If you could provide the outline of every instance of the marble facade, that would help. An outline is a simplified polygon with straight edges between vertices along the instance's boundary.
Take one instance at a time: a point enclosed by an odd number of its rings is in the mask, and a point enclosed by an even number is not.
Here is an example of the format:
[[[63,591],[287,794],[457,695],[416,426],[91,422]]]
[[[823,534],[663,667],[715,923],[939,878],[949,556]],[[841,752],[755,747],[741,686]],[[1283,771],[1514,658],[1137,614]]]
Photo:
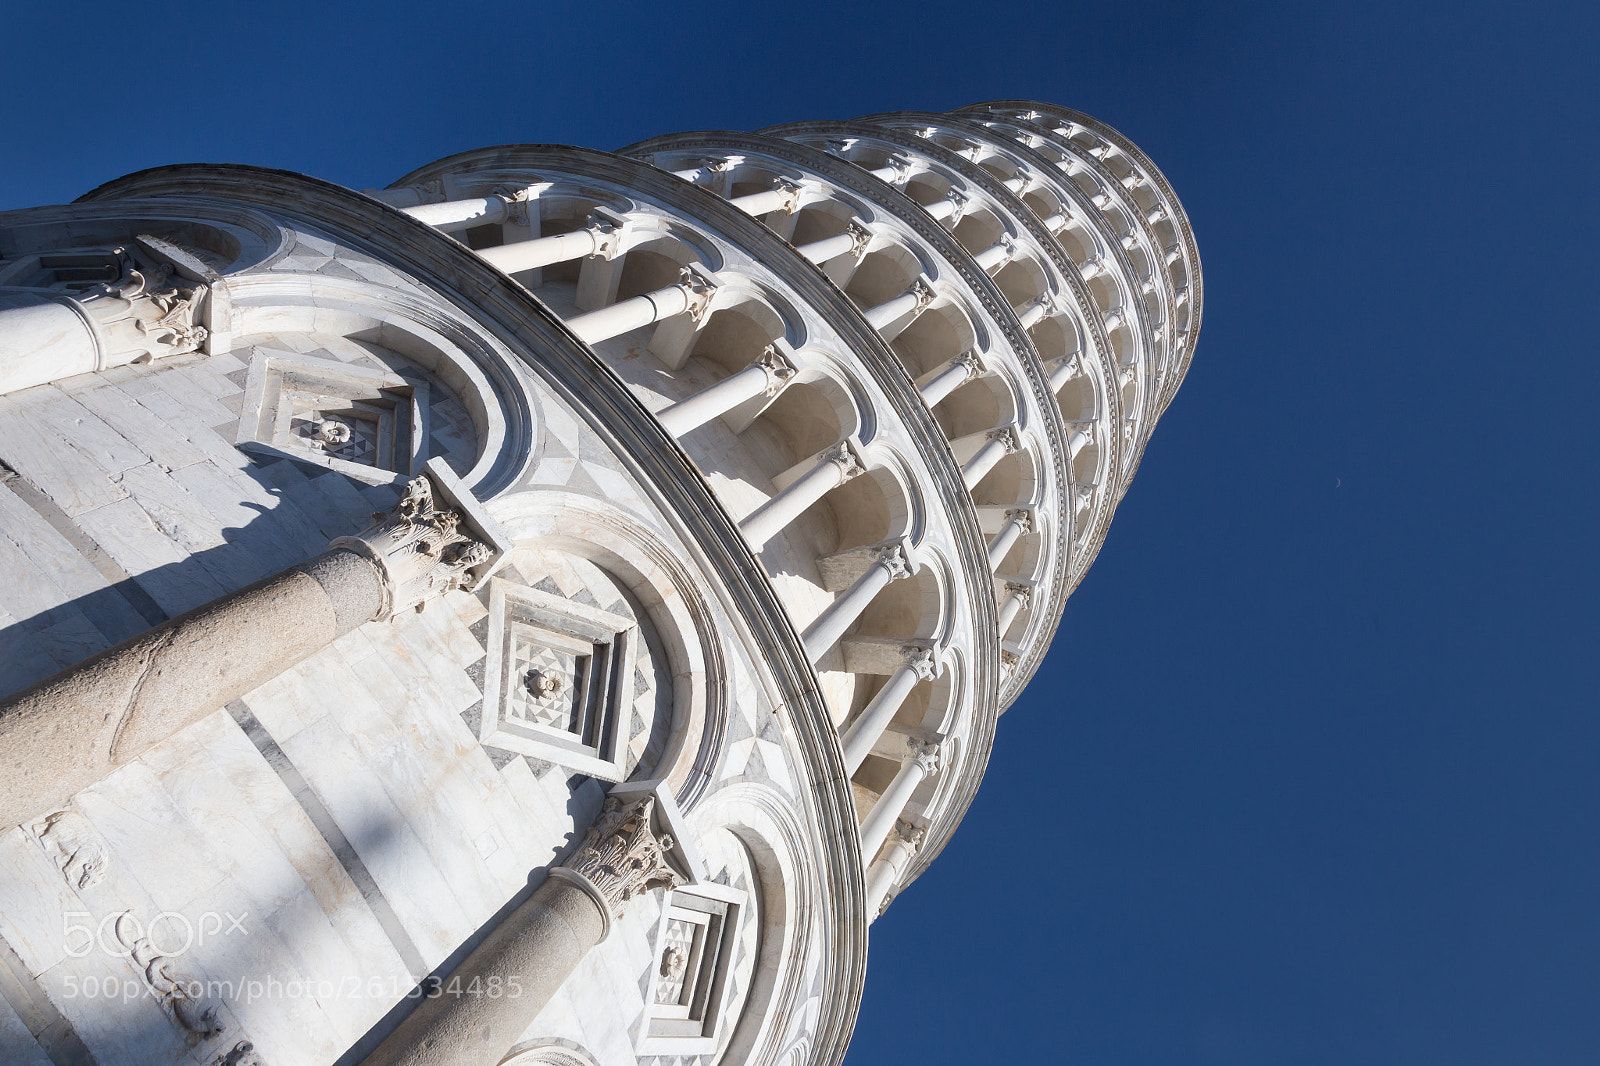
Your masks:
[[[1201,276],[1192,232],[1164,176],[1124,136],[1084,115],[1044,104],[1005,100],[964,109],[657,138],[613,153],[535,144],[463,153],[362,193],[283,171],[192,164],[133,173],[65,205],[0,213],[0,826],[0,1061],[33,1064],[584,1064],[839,1063],[856,1021],[870,925],[938,854],[973,799],[1003,714],[1032,676],[1191,357],[1200,324]]]

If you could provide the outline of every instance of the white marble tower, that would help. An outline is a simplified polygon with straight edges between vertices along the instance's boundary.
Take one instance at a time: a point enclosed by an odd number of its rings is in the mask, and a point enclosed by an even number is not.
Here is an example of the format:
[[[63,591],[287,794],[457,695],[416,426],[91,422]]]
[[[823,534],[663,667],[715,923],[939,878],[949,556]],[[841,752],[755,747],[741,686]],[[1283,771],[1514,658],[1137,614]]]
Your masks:
[[[1124,136],[1085,115],[1044,104],[1006,100],[963,109],[657,138],[614,153],[539,144],[478,150],[426,165],[384,189],[355,192],[298,174],[236,166],[163,167],[115,180],[68,205],[0,212],[0,1062],[25,1064],[197,1063],[205,1066],[839,1064],[856,1020],[870,924],[940,851],[973,798],[1005,711],[1033,675],[1194,352],[1202,294],[1198,254],[1184,212],[1160,171]]]

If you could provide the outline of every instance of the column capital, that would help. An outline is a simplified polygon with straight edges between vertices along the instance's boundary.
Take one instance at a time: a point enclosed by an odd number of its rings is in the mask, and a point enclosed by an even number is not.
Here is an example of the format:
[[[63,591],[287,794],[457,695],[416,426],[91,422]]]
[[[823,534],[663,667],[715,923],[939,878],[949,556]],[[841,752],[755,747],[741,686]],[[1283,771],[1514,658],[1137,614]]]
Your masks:
[[[908,539],[880,548],[878,555],[878,564],[884,567],[891,581],[897,580],[914,575],[920,567],[913,548]]]
[[[985,435],[987,440],[999,442],[1004,447],[1006,454],[1012,454],[1019,450],[1021,446],[1015,427],[1008,425],[991,430]]]
[[[187,289],[172,283],[173,268],[169,264],[155,263],[146,266],[134,258],[125,247],[114,250],[120,270],[118,280],[93,286],[75,299],[107,340],[107,355],[113,356],[126,351],[144,349],[152,358],[193,352],[201,347],[209,333],[200,322],[200,312],[207,290],[203,284]]]
[[[622,250],[623,243],[631,227],[629,220],[624,216],[605,209],[597,207],[591,211],[587,218],[587,227],[594,236],[596,246],[593,254],[608,260],[614,259]]]
[[[905,763],[917,765],[925,775],[931,775],[937,772],[941,764],[942,744],[936,740],[924,740],[910,736],[907,740],[907,755]]]
[[[610,919],[620,920],[626,902],[656,888],[673,889],[686,881],[667,859],[677,844],[671,833],[655,828],[656,797],[648,793],[640,795],[608,795],[598,819],[590,826],[580,847],[560,868],[582,877],[605,903]]]
[[[704,320],[710,309],[717,285],[716,279],[693,264],[680,269],[680,284],[685,289],[688,301],[686,312],[698,323]]]
[[[853,439],[847,438],[821,454],[823,460],[837,465],[841,474],[841,481],[846,481],[865,472],[867,466],[858,444]]]
[[[905,818],[897,820],[892,831],[893,835],[906,843],[914,850],[920,848],[926,837],[926,827],[915,824]]]
[[[953,210],[948,223],[953,226],[962,216],[970,200],[969,195],[953,186],[947,193],[945,198],[953,204]]]
[[[773,344],[766,347],[761,355],[754,363],[765,372],[766,382],[763,391],[768,398],[775,397],[796,375],[798,371],[788,354]]]
[[[988,372],[988,366],[982,355],[974,349],[970,349],[956,356],[952,363],[966,368],[968,380],[974,380],[983,376]]]
[[[1031,584],[1007,581],[1004,587],[1008,597],[1013,597],[1020,601],[1021,607],[1025,609],[1031,600],[1034,588]]]
[[[1016,523],[1024,535],[1033,531],[1034,519],[1032,510],[1027,508],[1006,510],[1005,519],[1009,522]]]
[[[914,671],[919,680],[934,680],[940,671],[940,662],[932,648],[915,645],[906,645],[900,649],[903,667]]]
[[[778,177],[773,184],[774,190],[785,194],[783,201],[778,209],[787,214],[793,214],[798,208],[803,189],[801,182],[785,177]]]
[[[851,254],[858,259],[864,254],[873,236],[871,232],[856,219],[852,219],[847,225],[845,232],[851,236],[852,241]]]
[[[465,522],[461,508],[436,504],[437,481],[433,473],[418,476],[406,484],[403,495],[390,512],[373,514],[373,526],[353,536],[336,538],[329,546],[356,552],[375,562],[384,575],[384,601],[377,617],[391,619],[408,609],[421,610],[429,600],[455,589],[474,586],[486,577],[503,548],[494,531],[479,531],[480,520]]]
[[[908,294],[913,295],[916,299],[916,312],[919,313],[924,310],[936,300],[938,295],[931,282],[925,277],[918,277],[908,290]]]
[[[503,201],[506,206],[506,220],[517,226],[529,226],[528,206],[533,199],[534,191],[530,186],[503,185],[496,188],[492,195]]]
[[[1020,656],[1008,649],[1001,649],[1001,670],[1002,682],[1009,681],[1020,662]]]

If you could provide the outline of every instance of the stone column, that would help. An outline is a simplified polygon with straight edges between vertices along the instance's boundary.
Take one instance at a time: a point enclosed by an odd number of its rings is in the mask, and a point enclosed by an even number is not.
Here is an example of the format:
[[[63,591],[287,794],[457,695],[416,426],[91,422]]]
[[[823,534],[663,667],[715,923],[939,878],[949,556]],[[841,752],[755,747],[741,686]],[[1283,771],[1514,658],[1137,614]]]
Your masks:
[[[901,332],[923,311],[935,300],[936,294],[930,283],[924,278],[918,278],[906,292],[864,312],[869,324],[887,340]]]
[[[1082,371],[1078,357],[1075,353],[1064,358],[1050,371],[1049,387],[1053,395],[1057,393],[1070,381],[1079,376]]]
[[[550,871],[549,878],[489,934],[444,981],[445,988],[507,989],[504,995],[472,994],[424,997],[397,1029],[364,1061],[363,1066],[495,1066],[586,955],[608,935],[612,922],[621,919],[629,901],[654,889],[670,889],[684,883],[687,877],[669,859],[677,843],[662,823],[654,795],[612,793],[575,855]]]
[[[775,181],[773,189],[732,198],[728,202],[749,214],[758,217],[779,210],[792,214],[798,207],[802,188],[799,183],[785,178],[780,178]]]
[[[709,303],[712,290],[695,272],[685,269],[682,282],[640,296],[620,301],[602,309],[575,316],[566,322],[567,326],[586,343],[593,344],[687,312],[701,314]]]
[[[1044,318],[1055,313],[1056,309],[1054,299],[1050,293],[1046,292],[1032,302],[1019,313],[1019,320],[1025,329],[1030,329]]]
[[[903,663],[889,678],[883,687],[845,732],[841,740],[847,771],[853,775],[877,742],[907,697],[920,681],[935,679],[940,669],[932,649],[908,645],[901,649]]]
[[[1014,427],[1006,426],[989,431],[986,442],[964,465],[962,471],[964,483],[970,492],[992,470],[1002,457],[1018,450],[1019,444]]]
[[[209,293],[205,284],[182,287],[172,281],[173,270],[169,265],[138,262],[123,249],[115,250],[122,275],[116,280],[74,294],[58,289],[0,288],[0,395],[67,377],[200,350],[209,333],[202,323],[202,310]]]
[[[901,819],[896,821],[885,855],[870,866],[867,878],[867,897],[869,909],[875,916],[881,916],[892,898],[891,891],[903,877],[910,862],[920,848],[926,834],[925,828]]]
[[[994,245],[976,254],[974,259],[983,271],[990,274],[1006,263],[1016,254],[1017,249],[1014,239],[1007,233]]]
[[[482,580],[501,549],[492,533],[480,541],[481,527],[465,532],[460,511],[434,506],[434,482],[426,474],[413,480],[396,508],[359,535],[335,539],[329,552],[184,614],[56,674],[0,702],[0,823],[8,827],[66,802],[72,795],[181,729],[283,672],[366,621],[393,617],[450,590]]]
[[[923,206],[925,211],[948,228],[953,228],[959,220],[969,200],[968,195],[952,188],[943,199]]]
[[[1033,589],[1031,585],[1015,582],[1007,582],[1005,587],[1007,594],[999,609],[999,619],[998,630],[1003,640],[1006,633],[1018,615],[1030,602]]]
[[[657,414],[657,419],[668,432],[678,437],[736,408],[740,405],[763,394],[770,399],[775,398],[797,373],[795,366],[775,345],[769,345],[761,356],[750,365],[711,386],[664,409]]]
[[[752,548],[758,549],[832,489],[867,469],[858,445],[847,439],[821,455],[813,466],[746,517],[740,524],[741,531]]]
[[[478,256],[504,272],[514,273],[591,256],[599,256],[609,260],[620,254],[627,226],[623,220],[596,214],[591,216],[587,228],[569,233],[532,239],[478,250]]]
[[[833,647],[882,589],[893,581],[913,575],[919,567],[908,541],[883,547],[875,562],[807,627],[802,639],[810,659],[814,663]]]
[[[906,756],[899,771],[873,807],[861,825],[862,854],[869,863],[882,846],[889,832],[901,815],[918,785],[939,767],[939,743],[908,737]]]
[[[489,196],[401,207],[402,212],[434,228],[449,233],[478,226],[506,221],[514,215],[521,215],[520,224],[526,225],[527,206],[533,196],[530,187],[508,187],[499,188]]]
[[[1032,513],[1026,509],[1013,509],[1006,512],[1006,522],[988,546],[987,554],[991,571],[998,567],[1018,540],[1032,529]]]
[[[924,401],[931,409],[962,385],[983,375],[987,369],[982,357],[974,351],[969,350],[957,356],[947,367],[919,386],[919,391]]]
[[[797,246],[797,251],[814,264],[821,265],[847,253],[853,253],[858,259],[866,248],[871,238],[871,233],[853,219],[845,231],[832,237],[824,238]]]

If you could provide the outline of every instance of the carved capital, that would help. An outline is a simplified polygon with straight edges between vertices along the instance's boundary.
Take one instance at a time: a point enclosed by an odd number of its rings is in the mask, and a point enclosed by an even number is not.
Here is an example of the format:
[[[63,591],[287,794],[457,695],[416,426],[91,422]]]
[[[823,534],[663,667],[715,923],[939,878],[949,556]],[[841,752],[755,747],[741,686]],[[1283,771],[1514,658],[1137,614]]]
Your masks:
[[[916,309],[918,313],[925,309],[937,298],[937,294],[929,281],[925,278],[919,277],[913,284],[908,292],[916,297]]]
[[[1009,681],[1020,662],[1020,658],[1016,653],[1004,648],[1001,652],[1001,672],[1003,681]]]
[[[506,219],[513,224],[525,227],[529,225],[529,217],[528,206],[532,199],[532,189],[527,186],[502,186],[495,189],[493,195],[501,199],[506,205]]]
[[[917,569],[916,561],[909,545],[901,543],[890,545],[880,549],[878,556],[878,564],[885,568],[891,581],[897,580],[914,575]]]
[[[1078,485],[1074,496],[1079,510],[1087,509],[1092,505],[1095,491],[1097,486],[1091,483]]]
[[[634,796],[608,796],[598,819],[589,829],[581,846],[562,866],[588,881],[607,905],[613,919],[621,919],[624,905],[635,897],[657,888],[671,889],[684,883],[684,879],[666,858],[676,844],[671,834],[656,831],[653,823],[656,801],[654,796],[645,794]]]
[[[784,192],[784,198],[778,210],[782,211],[786,214],[792,214],[798,209],[803,187],[799,182],[788,178],[780,177],[774,181],[774,190]]]
[[[822,454],[822,459],[837,465],[841,474],[841,481],[846,481],[866,471],[866,466],[857,446],[848,438]]]
[[[948,225],[953,226],[963,215],[970,200],[969,196],[964,192],[956,188],[952,188],[947,192],[946,197],[953,205],[953,213],[947,221]]]
[[[1006,521],[1017,525],[1021,534],[1025,535],[1033,531],[1033,515],[1030,509],[1012,509],[1005,512]]]
[[[713,278],[691,266],[686,266],[680,270],[680,283],[686,291],[688,302],[686,312],[698,323],[704,320],[710,309],[715,292],[716,284]]]
[[[937,658],[931,648],[910,645],[901,648],[903,666],[914,671],[920,680],[932,680],[937,677],[939,670]]]
[[[408,609],[421,610],[430,599],[474,582],[478,570],[490,562],[495,549],[461,531],[462,517],[458,511],[435,506],[434,487],[427,475],[415,477],[407,484],[403,496],[390,512],[373,515],[373,525],[355,536],[337,538],[331,546],[356,551],[375,561],[386,577],[382,617],[391,618]]]
[[[889,183],[896,186],[903,185],[910,175],[911,165],[908,159],[899,155],[893,155],[884,161],[884,168],[892,169],[894,173]]]
[[[766,381],[764,392],[767,397],[774,397],[797,375],[797,369],[789,358],[774,345],[768,345],[755,363],[765,372]]]
[[[847,225],[846,232],[850,234],[852,241],[851,254],[858,259],[864,254],[872,238],[872,233],[858,221],[853,219]]]
[[[925,775],[932,775],[938,771],[941,759],[941,746],[939,742],[923,740],[913,737],[907,739],[907,763],[917,765]]]
[[[206,287],[181,288],[169,282],[173,272],[169,264],[142,265],[120,247],[116,252],[121,275],[115,281],[94,286],[77,297],[80,305],[105,337],[110,353],[142,352],[145,359],[192,352],[200,348],[209,333],[200,322]]]
[[[1006,454],[1012,454],[1019,450],[1020,442],[1014,426],[1004,426],[989,431],[986,435],[986,440],[1001,442]]]
[[[893,831],[893,835],[900,840],[905,842],[914,850],[920,848],[926,837],[926,827],[917,825],[903,818],[896,821]]]
[[[988,372],[988,367],[980,354],[974,350],[967,350],[959,355],[953,360],[953,364],[966,367],[968,380],[974,380],[981,377]]]
[[[1103,320],[1105,328],[1109,331],[1119,328],[1125,321],[1123,313],[1121,308],[1114,308],[1106,312]]]
[[[1031,585],[1015,582],[1006,582],[1005,589],[1009,598],[1017,600],[1021,609],[1026,609],[1031,600],[1033,589]]]
[[[608,260],[614,259],[621,252],[628,228],[627,218],[602,209],[596,209],[587,216],[587,227],[594,236],[596,246],[593,254]]]

